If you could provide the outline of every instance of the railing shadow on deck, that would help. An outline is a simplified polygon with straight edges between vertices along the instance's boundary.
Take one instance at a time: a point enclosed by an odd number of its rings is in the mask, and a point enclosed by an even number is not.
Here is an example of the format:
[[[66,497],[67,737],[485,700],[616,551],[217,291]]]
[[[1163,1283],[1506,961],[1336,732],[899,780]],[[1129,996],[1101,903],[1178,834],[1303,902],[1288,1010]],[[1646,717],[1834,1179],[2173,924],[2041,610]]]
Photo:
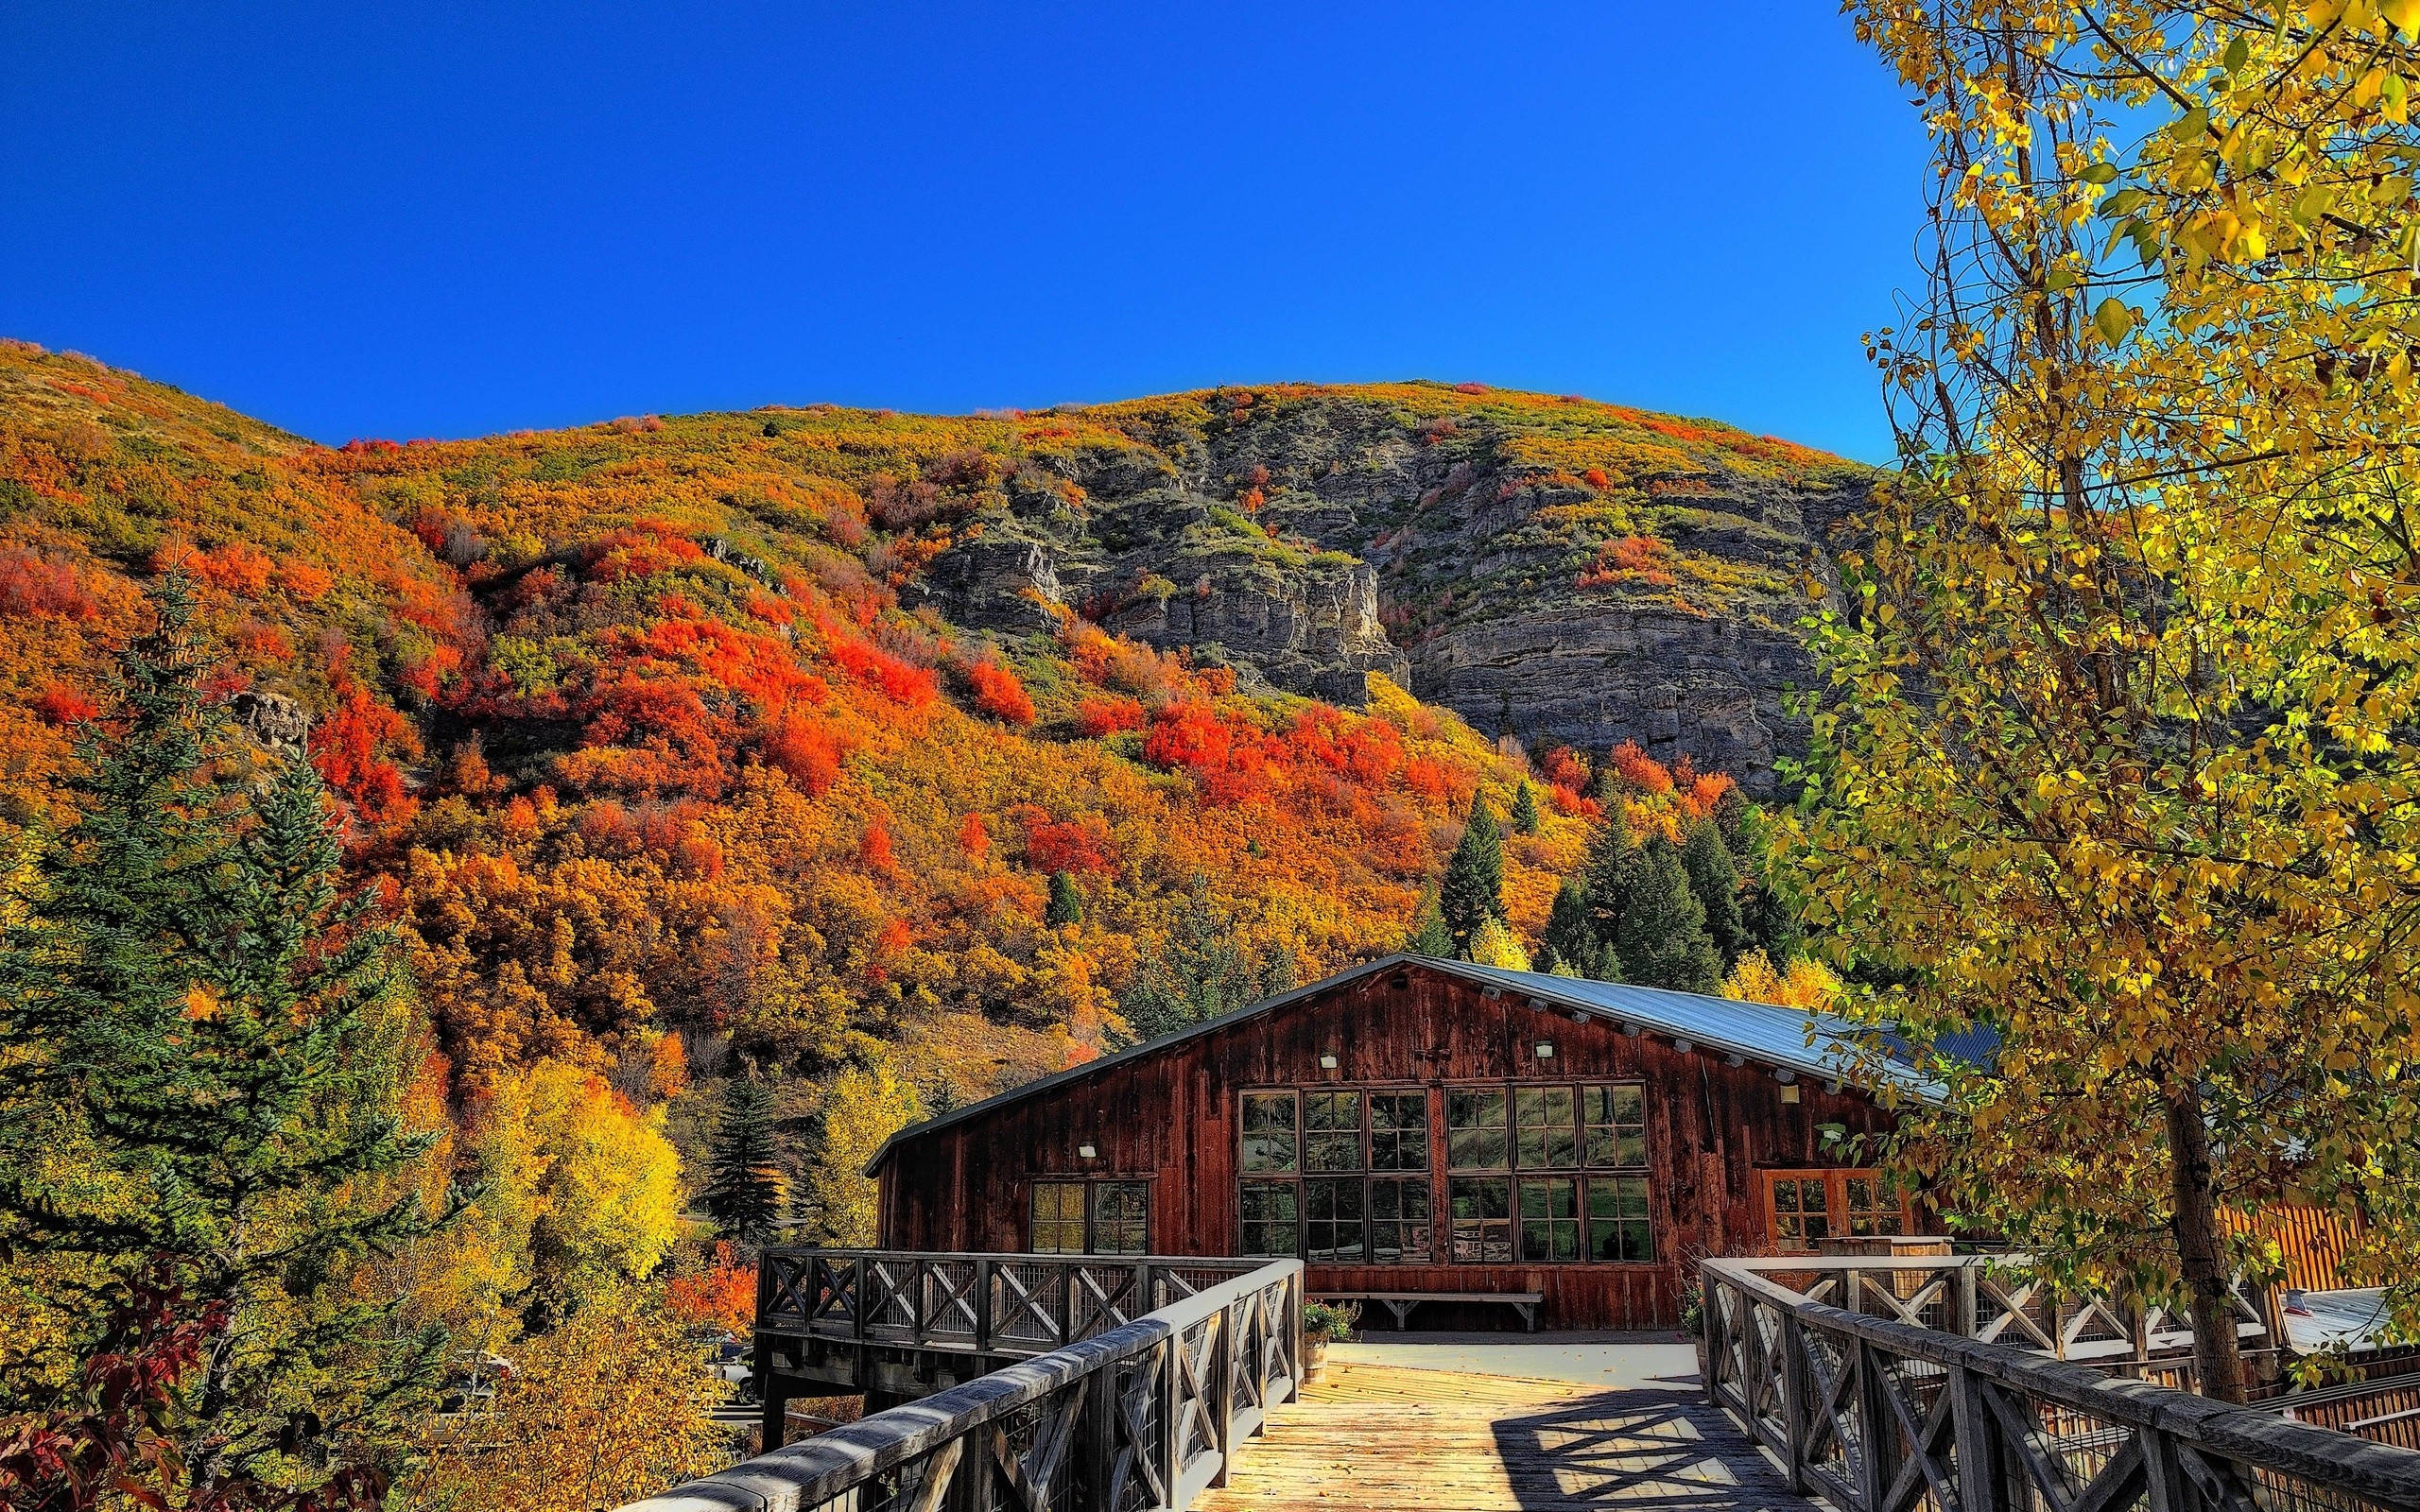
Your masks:
[[[1893,1284],[1870,1295],[1859,1273],[1833,1292],[1849,1309],[1777,1284],[1774,1272],[1824,1270],[1823,1263],[1711,1259],[1701,1262],[1710,1400],[1778,1460],[1792,1489],[1819,1494],[1843,1512],[2121,1512],[2139,1503],[2155,1512],[2349,1512],[2371,1507],[2420,1509],[2420,1453],[2054,1358],[2006,1340],[2059,1348],[2063,1337],[2011,1308],[1979,1327],[1976,1298],[2000,1293],[1982,1257],[1933,1262],[1911,1297]]]
[[[1115,1301],[1086,1316],[1100,1329],[948,1390],[783,1448],[626,1508],[622,1512],[1176,1512],[1225,1477],[1236,1447],[1260,1430],[1268,1408],[1295,1395],[1301,1379],[1303,1270],[1300,1261],[1183,1262],[1161,1263],[1198,1275],[1161,1285],[1149,1262],[1111,1267],[1132,1276],[1140,1289],[1132,1299],[1167,1297],[1166,1304],[1132,1317]],[[861,1338],[887,1304],[907,1307],[906,1334],[925,1333],[935,1262],[982,1267],[985,1296],[995,1296],[996,1264],[1025,1257],[896,1256],[826,1255],[816,1285],[769,1301],[764,1317],[841,1328]],[[967,1315],[968,1349],[981,1327]],[[893,1287],[890,1277],[918,1277],[915,1284]],[[789,1252],[812,1273],[819,1261]],[[849,1292],[836,1314],[833,1293]]]
[[[1697,1392],[1628,1388],[1554,1407],[1509,1416],[1495,1423],[1496,1450],[1517,1505],[1539,1512],[1567,1512],[1600,1505],[1634,1512],[1742,1512],[1801,1503],[1779,1473],[1728,1418]]]

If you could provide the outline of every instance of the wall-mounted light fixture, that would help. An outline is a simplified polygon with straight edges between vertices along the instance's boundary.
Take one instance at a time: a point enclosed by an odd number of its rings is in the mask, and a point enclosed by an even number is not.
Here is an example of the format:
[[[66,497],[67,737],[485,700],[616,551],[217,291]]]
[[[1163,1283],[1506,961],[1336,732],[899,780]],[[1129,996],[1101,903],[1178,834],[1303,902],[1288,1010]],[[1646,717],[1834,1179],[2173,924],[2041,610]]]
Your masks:
[[[1544,999],[1533,996],[1527,1000],[1529,1007],[1536,1011],[1547,1011],[1550,1005]]]
[[[1089,1160],[1097,1158],[1097,1147],[1089,1143],[1079,1145],[1078,1153],[1080,1159]]]
[[[1637,1038],[1642,1035],[1643,1029],[1639,1024],[1633,1022],[1621,1022],[1617,1025],[1623,1036],[1631,1038]]]
[[[1556,1055],[1556,1045],[1550,1040],[1539,1040],[1534,1043],[1533,1051],[1536,1057],[1542,1059],[1552,1059]]]
[[[1589,1022],[1590,1015],[1584,1010],[1575,1009],[1569,1013],[1570,1020],[1576,1023],[1585,1023]]]
[[[1737,1067],[1744,1064],[1744,1057],[1737,1053],[1727,1053],[1724,1057],[1725,1065],[1733,1067]]]
[[[1787,1069],[1777,1069],[1775,1073],[1776,1080],[1785,1085],[1793,1084],[1797,1079],[1797,1074],[1793,1071]]]
[[[1827,1079],[1824,1084],[1824,1089],[1827,1093],[1837,1094],[1842,1091],[1842,1083],[1836,1079]]]
[[[1693,1041],[1686,1039],[1676,1039],[1673,1043],[1676,1052],[1685,1055],[1691,1053],[1694,1048]]]
[[[1482,988],[1482,996],[1487,999],[1492,1000],[1501,999],[1503,989],[1495,986],[1489,986]]]
[[[1319,1064],[1322,1070],[1334,1070],[1338,1068],[1339,1060],[1336,1055],[1330,1053],[1322,1055],[1319,1058]]]

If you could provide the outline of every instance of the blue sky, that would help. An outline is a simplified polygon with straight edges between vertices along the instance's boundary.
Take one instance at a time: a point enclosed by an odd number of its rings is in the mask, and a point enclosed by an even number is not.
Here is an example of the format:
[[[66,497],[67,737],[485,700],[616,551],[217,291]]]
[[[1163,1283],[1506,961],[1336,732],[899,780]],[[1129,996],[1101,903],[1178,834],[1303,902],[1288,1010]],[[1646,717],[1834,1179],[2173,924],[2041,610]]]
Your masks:
[[[1109,399],[1228,382],[1434,377],[1586,395],[1707,416],[1878,461],[1890,449],[1858,333],[1891,318],[1893,290],[1910,284],[1924,146],[1913,113],[1830,4],[1289,5],[543,7],[500,1],[474,6],[7,6],[0,17],[0,333],[93,353],[324,440],[463,435],[659,412],[821,401],[939,411]]]

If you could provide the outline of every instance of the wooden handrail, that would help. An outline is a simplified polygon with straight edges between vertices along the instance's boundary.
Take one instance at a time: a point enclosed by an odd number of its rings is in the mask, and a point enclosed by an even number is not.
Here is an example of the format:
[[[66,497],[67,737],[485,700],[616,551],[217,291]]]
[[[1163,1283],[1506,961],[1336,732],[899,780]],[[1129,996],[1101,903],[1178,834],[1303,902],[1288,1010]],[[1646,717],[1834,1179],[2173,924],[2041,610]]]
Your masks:
[[[1303,1267],[1299,1260],[1212,1262],[1178,1258],[1167,1263],[1197,1273],[1233,1263],[1243,1274],[1172,1300],[1139,1318],[997,1369],[962,1385],[775,1451],[622,1509],[626,1512],[802,1512],[856,1495],[852,1505],[897,1504],[910,1512],[989,1506],[996,1489],[1004,1504],[1102,1512],[1136,1504],[1178,1512],[1209,1485],[1222,1483],[1235,1444],[1260,1430],[1267,1406],[1294,1395],[1301,1376]],[[919,1263],[1029,1260],[1017,1257],[785,1249],[781,1259],[849,1265],[857,1291],[852,1311],[861,1320],[869,1263],[895,1264],[920,1276]],[[1053,1491],[1079,1463],[1080,1503],[1053,1502]],[[1136,1276],[1148,1300],[1154,1271]]]
[[[1829,1305],[1774,1284],[1761,1271],[1842,1269],[1833,1256],[1817,1264],[1707,1259],[1700,1263],[1710,1399],[1781,1459],[1794,1490],[1818,1490],[1846,1512],[1910,1512],[1927,1498],[1961,1512],[2023,1512],[2033,1505],[2117,1512],[2143,1501],[2155,1512],[2364,1504],[2420,1509],[2420,1453],[2047,1357],[2041,1353]],[[1972,1268],[1936,1256],[1932,1269]]]

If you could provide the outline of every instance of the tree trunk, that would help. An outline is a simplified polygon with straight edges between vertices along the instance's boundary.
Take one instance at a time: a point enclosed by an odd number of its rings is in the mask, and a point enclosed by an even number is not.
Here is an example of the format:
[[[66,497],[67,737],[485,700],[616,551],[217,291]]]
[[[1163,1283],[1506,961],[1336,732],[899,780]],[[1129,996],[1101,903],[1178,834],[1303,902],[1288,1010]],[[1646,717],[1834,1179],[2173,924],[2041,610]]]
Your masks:
[[[2215,1196],[2215,1178],[2199,1090],[2188,1083],[2169,1090],[2165,1108],[2171,1168],[2173,1227],[2183,1277],[2189,1290],[2195,1358],[2203,1394],[2214,1400],[2240,1404],[2246,1400],[2246,1388]]]

